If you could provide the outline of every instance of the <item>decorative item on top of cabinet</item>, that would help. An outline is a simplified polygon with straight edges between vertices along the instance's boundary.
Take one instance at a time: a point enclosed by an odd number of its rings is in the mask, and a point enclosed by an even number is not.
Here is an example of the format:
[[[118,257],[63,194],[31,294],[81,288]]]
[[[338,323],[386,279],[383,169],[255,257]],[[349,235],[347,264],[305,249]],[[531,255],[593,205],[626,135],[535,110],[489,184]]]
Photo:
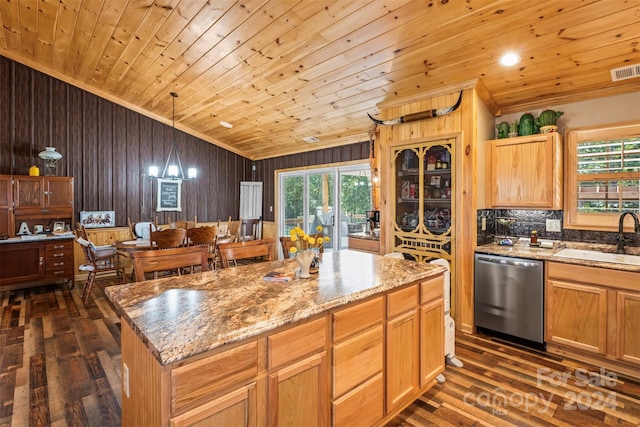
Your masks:
[[[393,207],[393,242],[392,251],[404,253],[421,262],[434,258],[443,258],[452,262],[452,251],[453,233],[452,220],[455,208],[454,197],[455,179],[454,170],[451,166],[455,164],[453,149],[455,138],[451,138],[396,147],[392,148],[394,186],[396,197]]]
[[[487,205],[491,208],[509,208],[562,209],[562,136],[556,132],[547,134],[487,141],[486,166],[487,173],[486,186]]]

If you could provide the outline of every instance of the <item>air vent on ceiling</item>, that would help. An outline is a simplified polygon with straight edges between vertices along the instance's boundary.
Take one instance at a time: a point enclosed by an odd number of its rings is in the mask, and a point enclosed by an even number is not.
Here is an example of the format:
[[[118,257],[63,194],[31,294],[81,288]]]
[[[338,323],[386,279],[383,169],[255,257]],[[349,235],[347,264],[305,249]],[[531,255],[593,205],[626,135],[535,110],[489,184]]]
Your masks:
[[[631,78],[638,77],[640,76],[640,64],[633,65],[622,67],[610,70],[612,78],[614,82]]]
[[[308,137],[304,137],[303,140],[308,143],[313,143],[321,141],[318,138],[314,136],[310,136]]]

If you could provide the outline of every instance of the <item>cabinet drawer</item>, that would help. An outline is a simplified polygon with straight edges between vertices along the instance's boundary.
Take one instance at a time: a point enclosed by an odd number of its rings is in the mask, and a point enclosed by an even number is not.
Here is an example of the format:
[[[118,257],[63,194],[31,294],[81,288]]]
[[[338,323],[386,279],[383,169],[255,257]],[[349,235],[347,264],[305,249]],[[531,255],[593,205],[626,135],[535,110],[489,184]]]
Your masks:
[[[376,324],[382,322],[384,311],[384,302],[383,297],[378,297],[374,299],[360,303],[352,307],[338,311],[333,314],[333,338],[334,342],[341,340],[366,329]]]
[[[67,240],[63,241],[51,242],[45,244],[45,250],[48,252],[57,252],[61,250],[73,250],[73,242],[72,240],[66,241]]]
[[[62,260],[66,260],[73,259],[73,250],[69,248],[69,249],[46,250],[45,254],[45,258],[47,261]]]
[[[442,298],[444,294],[444,274],[436,277],[429,279],[421,283],[420,286],[421,290],[420,295],[420,303],[421,305],[438,298]]]
[[[301,358],[305,356],[324,349],[326,345],[327,323],[327,317],[324,317],[299,326],[292,328],[268,337],[269,369],[276,368]]]
[[[339,344],[334,346],[333,353],[333,399],[337,398],[376,374],[382,371],[383,367],[383,325],[378,325],[373,328]]]
[[[258,343],[254,341],[230,350],[174,368],[171,373],[172,395],[171,401],[172,405],[172,415],[184,409],[196,406],[216,395],[229,390],[230,388],[255,379],[258,371]]]
[[[388,294],[387,307],[387,314],[388,318],[392,318],[398,315],[417,307],[418,303],[418,285],[413,285],[406,288],[395,291]]]
[[[332,424],[336,426],[375,425],[383,416],[383,406],[384,386],[382,373],[380,373],[352,391],[333,403],[334,423]]]
[[[73,270],[73,265],[69,265],[62,267],[52,267],[50,268],[47,264],[45,277],[49,279],[50,278],[63,277],[72,276]]]

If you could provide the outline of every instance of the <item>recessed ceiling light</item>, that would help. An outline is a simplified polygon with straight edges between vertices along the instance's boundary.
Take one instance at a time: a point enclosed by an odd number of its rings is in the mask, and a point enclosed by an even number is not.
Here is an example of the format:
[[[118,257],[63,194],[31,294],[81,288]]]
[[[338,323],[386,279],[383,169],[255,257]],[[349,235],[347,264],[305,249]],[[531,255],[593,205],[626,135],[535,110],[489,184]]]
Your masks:
[[[226,128],[233,128],[233,125],[230,123],[225,121],[221,121],[220,124],[222,126]]]
[[[504,54],[499,58],[499,64],[506,67],[517,65],[520,61],[521,59],[519,55],[517,53],[513,52],[508,52]]]

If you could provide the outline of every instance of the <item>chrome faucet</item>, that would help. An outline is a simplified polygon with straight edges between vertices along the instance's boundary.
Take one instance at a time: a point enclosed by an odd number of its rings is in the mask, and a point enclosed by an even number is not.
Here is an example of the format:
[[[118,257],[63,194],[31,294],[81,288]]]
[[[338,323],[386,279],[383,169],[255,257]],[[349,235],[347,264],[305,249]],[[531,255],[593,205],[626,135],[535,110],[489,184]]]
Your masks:
[[[624,229],[624,220],[627,215],[631,215],[634,221],[634,227],[635,233],[640,232],[640,222],[637,215],[633,212],[628,211],[622,213],[619,219],[619,233],[617,239],[617,253],[624,254],[624,247],[625,241],[623,227]]]

